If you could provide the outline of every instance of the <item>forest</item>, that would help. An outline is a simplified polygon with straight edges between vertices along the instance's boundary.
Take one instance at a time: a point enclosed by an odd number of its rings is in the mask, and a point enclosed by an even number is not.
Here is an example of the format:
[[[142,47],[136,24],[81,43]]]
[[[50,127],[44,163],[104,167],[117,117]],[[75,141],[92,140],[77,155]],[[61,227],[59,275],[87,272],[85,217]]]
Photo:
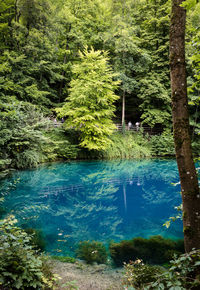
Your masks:
[[[152,156],[174,156],[172,132],[169,66],[169,46],[170,0],[140,1],[103,1],[95,0],[91,1],[77,0],[70,1],[32,0],[7,0],[0,3],[0,64],[0,112],[1,116],[0,145],[0,165],[2,169],[33,167],[42,162],[51,161],[61,158],[68,159],[97,158],[124,158]],[[189,10],[187,17],[187,25],[186,44],[190,122],[194,153],[198,156],[199,106],[199,4],[193,9]],[[155,136],[144,134],[135,138],[124,136],[122,143],[121,136],[112,133],[116,128],[114,124],[120,124],[123,130],[129,121],[134,126],[137,121],[148,132],[155,132]],[[63,117],[68,120],[59,128],[55,128],[54,119],[60,123]],[[80,126],[84,121],[84,128]],[[92,100],[91,95],[96,95]]]
[[[199,289],[199,276],[200,254],[186,240],[194,240],[194,235],[189,231],[197,226],[199,236],[199,191],[195,168],[195,179],[188,183],[186,176],[190,174],[187,164],[181,167],[178,162],[183,156],[177,152],[183,143],[180,139],[180,131],[173,131],[174,113],[176,92],[171,84],[176,81],[173,75],[171,63],[171,83],[170,79],[170,62],[173,63],[172,41],[174,36],[172,30],[171,6],[181,4],[181,11],[187,11],[185,37],[184,41],[187,76],[187,96],[189,115],[189,133],[192,145],[192,152],[196,162],[200,158],[200,112],[199,108],[200,96],[200,2],[196,0],[31,0],[2,0],[0,4],[0,177],[5,177],[10,171],[35,168],[39,165],[59,161],[82,160],[113,160],[151,158],[176,158],[178,163],[183,201],[183,215],[185,247],[187,254],[183,254],[182,244],[157,237],[147,240],[141,238],[110,244],[110,254],[117,266],[126,260],[124,282],[127,288],[122,289]],[[0,268],[4,275],[0,279],[0,289],[6,290],[2,281],[16,280],[15,274],[5,274],[9,263],[6,255],[13,259],[13,248],[7,245],[7,238],[11,243],[16,243],[18,254],[25,249],[24,264],[30,276],[14,282],[12,289],[53,289],[54,279],[45,261],[36,255],[33,249],[29,247],[32,238],[21,229],[14,226],[16,221],[14,216],[10,216],[1,223],[0,231],[3,235],[0,240],[4,245],[5,253],[0,254],[0,259],[6,261]],[[85,241],[79,250],[79,256],[89,263],[100,261],[106,263],[106,250],[100,242],[89,243]],[[144,246],[149,256],[146,263],[157,264],[155,256],[152,259],[152,249],[160,249],[156,255],[163,257],[162,262],[168,263],[168,272],[164,274],[163,269],[143,263],[139,260],[129,264],[129,251],[135,251],[136,259]],[[164,252],[163,245],[171,252],[183,255],[169,265],[168,253]],[[195,202],[191,197],[194,192],[197,202],[192,217],[198,221],[194,225],[189,217]],[[89,256],[88,248],[100,256],[96,260]],[[184,190],[192,194],[185,198]],[[65,289],[80,289],[72,285]],[[192,185],[196,184],[196,191],[192,192]],[[156,272],[162,278],[155,279]],[[0,205],[4,198],[0,196]],[[176,268],[178,274],[172,274]],[[181,73],[176,73],[178,79]],[[9,186],[14,188],[16,184]]]

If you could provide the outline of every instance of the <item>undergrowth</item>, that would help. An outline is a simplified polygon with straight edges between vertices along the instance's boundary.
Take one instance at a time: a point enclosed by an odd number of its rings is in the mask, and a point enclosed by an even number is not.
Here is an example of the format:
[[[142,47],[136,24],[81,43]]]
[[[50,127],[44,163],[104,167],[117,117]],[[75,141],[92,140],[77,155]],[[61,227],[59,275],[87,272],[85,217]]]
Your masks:
[[[32,243],[32,237],[30,236],[24,231],[16,226],[17,221],[14,216],[9,216],[9,217],[1,221],[0,222],[0,289],[1,286],[6,287],[2,289],[31,289],[52,289],[54,281],[54,277],[46,260],[44,256],[40,255],[38,251],[33,248]]]
[[[139,133],[135,133],[125,132],[124,134],[117,132],[119,133],[115,133],[111,136],[112,144],[103,152],[102,153],[102,157],[106,159],[113,159],[117,158],[124,159],[130,159],[132,158],[137,159],[141,158],[150,157],[151,155],[151,149],[149,145],[148,139],[146,137]]]
[[[77,143],[76,136],[72,131],[72,130],[67,132],[65,131],[61,128],[51,128],[47,131],[43,133],[46,138],[46,142],[42,145],[43,162],[50,161],[55,161],[59,159],[67,160],[76,159],[78,158],[78,153],[79,151]]]
[[[200,289],[200,278],[199,274],[200,270],[200,250],[192,250],[191,252],[184,254],[180,255],[179,257],[175,256],[171,261],[168,269],[161,267],[144,264],[142,260],[137,260],[124,265],[125,274],[124,275],[123,282],[125,289],[136,290],[176,290],[191,289],[196,290]]]

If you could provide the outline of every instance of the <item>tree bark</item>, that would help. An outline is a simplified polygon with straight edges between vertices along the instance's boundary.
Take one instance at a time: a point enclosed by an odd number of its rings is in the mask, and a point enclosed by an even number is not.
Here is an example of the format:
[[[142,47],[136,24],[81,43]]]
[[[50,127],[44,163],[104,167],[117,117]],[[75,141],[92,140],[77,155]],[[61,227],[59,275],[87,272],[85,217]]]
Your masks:
[[[176,156],[180,179],[183,205],[183,226],[185,250],[189,253],[193,248],[200,249],[200,196],[197,175],[192,155],[189,121],[188,107],[186,74],[185,55],[185,35],[186,13],[185,9],[179,6],[184,0],[172,0],[171,24],[170,29],[170,69],[171,83],[172,105],[173,127]]]

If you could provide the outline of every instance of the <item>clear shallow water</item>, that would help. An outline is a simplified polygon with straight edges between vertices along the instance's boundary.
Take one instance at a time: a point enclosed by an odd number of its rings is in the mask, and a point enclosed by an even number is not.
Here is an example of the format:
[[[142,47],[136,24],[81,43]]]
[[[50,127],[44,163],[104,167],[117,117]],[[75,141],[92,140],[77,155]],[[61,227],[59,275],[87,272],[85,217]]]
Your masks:
[[[145,160],[141,161],[128,160],[124,161],[106,161],[57,163],[46,165],[34,170],[15,172],[11,178],[3,181],[1,185],[1,190],[5,198],[3,205],[7,212],[15,215],[21,227],[41,229],[47,243],[46,251],[52,254],[73,255],[77,242],[85,240],[97,240],[107,243],[111,240],[119,241],[123,239],[129,239],[140,236],[145,238],[150,236],[159,234],[165,237],[176,238],[182,238],[182,223],[177,221],[168,229],[162,226],[164,222],[177,213],[174,207],[181,203],[180,186],[174,186],[170,183],[178,183],[178,174],[176,162],[172,160]],[[7,190],[14,180],[18,181],[13,189]]]

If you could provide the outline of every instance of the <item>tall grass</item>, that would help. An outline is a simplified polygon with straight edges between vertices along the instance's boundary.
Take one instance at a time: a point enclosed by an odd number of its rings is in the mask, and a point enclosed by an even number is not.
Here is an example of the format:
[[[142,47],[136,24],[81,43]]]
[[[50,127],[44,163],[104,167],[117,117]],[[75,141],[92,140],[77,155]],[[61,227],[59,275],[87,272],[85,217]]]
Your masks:
[[[143,135],[139,133],[125,132],[124,134],[117,132],[118,133],[114,133],[111,137],[112,143],[108,148],[108,149],[103,152],[102,153],[102,157],[106,159],[115,159],[113,158],[128,159],[134,158],[136,159],[148,157],[151,157],[151,148],[149,144],[148,139],[143,136]]]

